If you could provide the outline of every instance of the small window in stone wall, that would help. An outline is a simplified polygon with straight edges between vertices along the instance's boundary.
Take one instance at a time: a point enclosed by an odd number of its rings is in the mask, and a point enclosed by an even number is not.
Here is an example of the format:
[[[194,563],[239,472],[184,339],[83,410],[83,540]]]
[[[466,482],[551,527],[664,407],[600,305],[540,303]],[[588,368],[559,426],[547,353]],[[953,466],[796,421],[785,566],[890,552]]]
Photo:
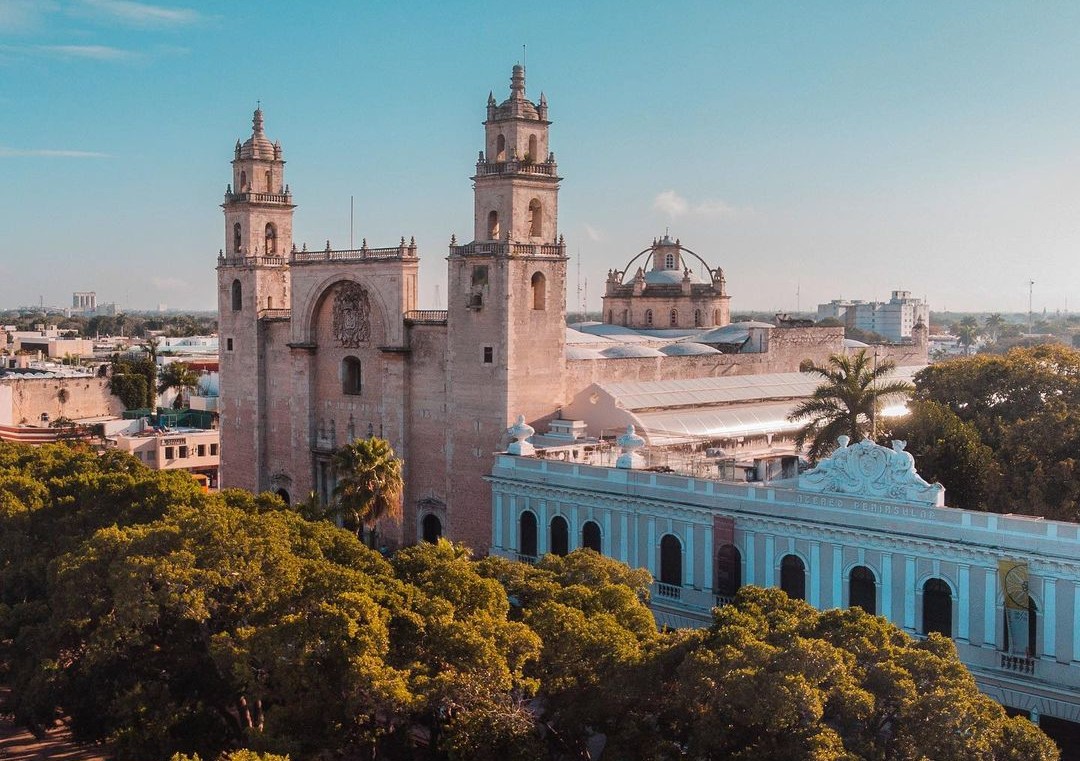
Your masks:
[[[488,364],[493,363],[493,347],[489,346],[485,346],[483,349],[483,363]]]
[[[344,359],[342,365],[342,371],[343,393],[347,395],[359,395],[362,391],[362,384],[361,363],[359,359],[350,355]]]
[[[174,459],[174,448],[170,446],[164,448],[164,459],[169,460]]]
[[[226,341],[226,350],[228,351],[232,351],[233,349],[233,339],[231,338],[227,338]]]
[[[183,459],[188,457],[188,446],[179,446],[179,458]]]
[[[472,268],[471,282],[473,287],[486,286],[488,283],[488,265],[477,265]]]

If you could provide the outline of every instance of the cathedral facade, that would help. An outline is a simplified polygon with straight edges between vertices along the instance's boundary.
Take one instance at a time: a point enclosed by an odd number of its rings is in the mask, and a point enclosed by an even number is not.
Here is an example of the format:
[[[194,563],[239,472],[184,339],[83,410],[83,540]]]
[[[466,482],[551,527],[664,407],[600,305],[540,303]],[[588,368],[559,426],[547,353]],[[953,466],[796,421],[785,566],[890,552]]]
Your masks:
[[[526,98],[524,67],[514,66],[508,99],[488,98],[483,143],[474,173],[474,230],[472,242],[450,241],[447,310],[418,309],[418,248],[412,240],[381,248],[298,250],[292,238],[293,195],[286,181],[282,146],[266,137],[261,110],[255,112],[251,137],[235,145],[231,181],[224,196],[225,245],[218,258],[222,486],[274,492],[297,503],[313,493],[325,503],[333,492],[332,452],[354,438],[376,435],[387,439],[406,464],[403,524],[381,531],[401,543],[444,534],[486,553],[492,537],[490,490],[485,478],[512,422],[521,414],[534,426],[547,425],[574,396],[592,383],[626,380],[645,381],[796,370],[806,358],[819,362],[844,347],[837,328],[759,336],[745,354],[673,355],[642,347],[641,342],[670,342],[674,321],[687,332],[728,323],[728,298],[721,269],[708,267],[706,279],[697,278],[683,256],[689,251],[665,238],[652,247],[654,266],[639,285],[609,282],[604,322],[635,325],[652,314],[663,336],[635,335],[631,352],[611,337],[569,330],[566,323],[566,250],[558,228],[559,171],[549,141],[548,105],[543,94],[536,103]],[[603,342],[605,351],[592,351],[589,341]],[[568,336],[579,344],[568,352]]]

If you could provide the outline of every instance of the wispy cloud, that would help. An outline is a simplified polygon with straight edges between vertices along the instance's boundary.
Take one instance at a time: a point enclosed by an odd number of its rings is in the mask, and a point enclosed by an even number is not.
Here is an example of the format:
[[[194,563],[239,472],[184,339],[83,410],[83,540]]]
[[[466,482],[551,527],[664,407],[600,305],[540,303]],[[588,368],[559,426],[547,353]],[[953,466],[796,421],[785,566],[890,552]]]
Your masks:
[[[653,209],[659,211],[673,219],[681,216],[688,215],[707,217],[733,216],[743,213],[748,210],[738,208],[727,202],[719,199],[707,199],[696,202],[690,201],[673,190],[665,190],[658,194],[653,200]]]
[[[37,29],[41,24],[45,15],[56,11],[60,6],[53,0],[0,0],[0,32],[9,33],[18,33]]]
[[[102,45],[0,45],[0,55],[6,54],[16,56],[30,56],[45,57],[63,60],[125,61],[138,58],[142,55],[134,51]]]
[[[603,240],[604,236],[602,231],[588,224],[584,224],[584,230],[587,238],[592,241],[597,242]]]
[[[38,157],[61,158],[110,158],[111,155],[103,152],[63,149],[16,149],[0,147],[0,158],[7,157]]]
[[[200,19],[199,13],[192,9],[170,7],[126,0],[82,0],[82,4],[90,11],[100,15],[106,15],[115,20],[135,26],[152,27],[180,26],[194,23]]]

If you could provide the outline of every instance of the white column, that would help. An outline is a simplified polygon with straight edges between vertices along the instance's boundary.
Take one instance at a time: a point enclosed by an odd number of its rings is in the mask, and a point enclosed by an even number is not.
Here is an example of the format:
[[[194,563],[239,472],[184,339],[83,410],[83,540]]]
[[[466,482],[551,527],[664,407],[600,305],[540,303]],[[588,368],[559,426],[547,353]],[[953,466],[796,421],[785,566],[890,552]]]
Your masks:
[[[657,552],[655,530],[655,519],[650,516],[647,520],[647,568],[655,578],[657,575],[657,565],[656,558]]]
[[[771,534],[766,534],[764,551],[765,555],[764,566],[764,573],[762,581],[762,586],[769,587],[779,586],[774,569],[775,562],[774,551],[774,536]]]
[[[905,605],[904,612],[903,627],[909,630],[915,629],[915,596],[917,580],[916,575],[916,563],[913,557],[907,556],[905,559],[905,573],[903,581],[905,593]]]
[[[812,541],[810,544],[809,560],[810,564],[810,587],[807,602],[812,606],[820,609],[822,596],[821,591],[820,542]]]
[[[629,564],[629,550],[631,546],[631,540],[629,528],[628,514],[625,512],[620,513],[620,523],[621,535],[619,545],[619,560],[625,564]],[[609,511],[606,522],[606,529],[608,529],[608,539],[609,543],[613,540],[610,537],[610,528],[611,524]],[[610,543],[609,546],[614,546]]]
[[[1043,611],[1039,612],[1043,625],[1043,646],[1041,654],[1052,658],[1056,656],[1056,579],[1048,578],[1043,580]],[[1033,650],[1036,643],[1031,643]]]
[[[1073,623],[1072,631],[1073,643],[1073,648],[1071,657],[1073,661],[1080,661],[1080,621],[1076,621],[1080,613],[1080,585],[1074,582],[1073,595],[1074,599],[1073,604],[1073,613],[1072,617]]]
[[[687,525],[685,532],[685,556],[684,560],[686,572],[683,575],[683,586],[694,587],[695,585],[694,542],[694,524],[691,523]]]
[[[996,568],[984,568],[984,625],[983,644],[997,648],[997,621],[996,617],[997,607],[996,593],[998,581]]]
[[[542,557],[549,552],[549,544],[550,528],[548,524],[547,509],[547,504],[545,500],[540,500],[537,507],[538,523],[537,549],[538,557]]]
[[[881,614],[891,621],[893,620],[892,601],[892,557],[890,553],[882,553],[881,558]]]
[[[715,563],[715,554],[713,548],[713,533],[712,526],[708,526],[704,534],[704,552],[705,556],[703,566],[703,572],[705,576],[702,586],[707,589],[713,589],[716,576],[714,565]]]
[[[755,534],[751,531],[744,531],[744,547],[745,551],[744,556],[746,567],[746,574],[744,578],[744,583],[765,586],[760,579],[760,575],[755,562]]]
[[[958,618],[957,634],[959,640],[969,640],[970,606],[970,566],[965,564],[959,566],[958,579]]]
[[[497,493],[495,496],[495,510],[492,542],[495,548],[503,549],[503,531],[502,533],[503,521],[504,502],[502,493]]]
[[[832,572],[832,606],[838,608],[843,607],[843,548],[838,544],[833,545]]]
[[[604,511],[602,535],[601,540],[601,550],[602,554],[610,554],[613,543],[611,514],[611,510],[608,509]],[[620,558],[625,564],[626,548],[627,541],[625,527],[625,514],[623,514],[623,535],[620,544]]]
[[[516,507],[516,497],[512,495],[509,498],[510,521],[511,525],[509,548],[512,553],[519,553],[519,526],[516,517],[517,512]]]
[[[571,517],[571,522],[569,528],[569,550],[572,551],[581,547],[581,526],[579,522],[579,508],[577,504],[573,504],[570,511]]]

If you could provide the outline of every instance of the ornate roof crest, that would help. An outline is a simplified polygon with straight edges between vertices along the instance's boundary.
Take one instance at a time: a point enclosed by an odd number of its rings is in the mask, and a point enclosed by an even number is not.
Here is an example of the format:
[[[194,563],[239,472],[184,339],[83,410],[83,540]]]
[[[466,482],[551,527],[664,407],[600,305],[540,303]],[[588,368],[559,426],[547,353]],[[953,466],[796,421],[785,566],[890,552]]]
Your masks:
[[[799,475],[799,489],[808,491],[897,500],[944,507],[944,486],[927,482],[918,475],[912,455],[905,451],[906,441],[893,441],[891,449],[878,445],[866,438],[851,447],[847,436],[839,436],[839,446],[831,456],[819,462],[817,467]]]

